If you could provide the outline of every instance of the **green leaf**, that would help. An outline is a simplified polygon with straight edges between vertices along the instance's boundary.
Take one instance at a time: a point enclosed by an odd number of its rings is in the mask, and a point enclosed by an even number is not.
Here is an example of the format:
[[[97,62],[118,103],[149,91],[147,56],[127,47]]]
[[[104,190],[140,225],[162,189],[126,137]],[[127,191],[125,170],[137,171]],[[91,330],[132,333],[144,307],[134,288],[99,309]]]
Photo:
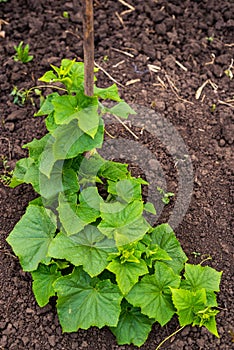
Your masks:
[[[77,212],[79,216],[84,222],[88,223],[95,222],[96,220],[100,215],[100,206],[103,201],[102,197],[99,194],[97,188],[92,186],[92,187],[85,188],[81,193],[79,197],[80,204],[79,204],[77,208]]]
[[[156,215],[156,211],[154,206],[153,203],[149,202],[148,202],[144,204],[144,210],[152,214]]]
[[[131,343],[139,347],[144,344],[147,339],[148,335],[151,330],[154,320],[150,319],[146,316],[141,313],[139,308],[132,307],[129,303],[124,303],[124,306],[122,306],[122,309],[117,327],[110,327],[110,329],[117,339],[119,345],[131,344]]]
[[[37,80],[42,81],[48,83],[52,82],[52,81],[57,79],[57,77],[51,69],[50,71],[48,71],[40,78]]]
[[[53,287],[53,283],[60,277],[61,277],[61,272],[58,271],[58,268],[56,264],[52,264],[47,266],[42,264],[39,264],[38,270],[31,272],[33,280],[32,288],[38,304],[41,307],[45,306],[49,301],[50,297],[55,296],[55,292]]]
[[[190,289],[188,290],[194,291],[205,288],[207,292],[208,291],[214,291],[218,292],[220,290],[219,287],[222,272],[219,272],[212,268],[208,266],[195,265],[189,264],[185,264],[185,275],[184,273],[185,280],[182,280],[181,284],[181,288],[186,289]]]
[[[217,337],[219,338],[219,334],[218,334],[216,322],[215,317],[219,312],[219,311],[214,309],[208,308],[203,309],[205,310],[198,311],[195,317],[195,319],[192,325],[195,326],[195,325],[200,326],[198,327],[204,326],[213,334]]]
[[[150,226],[142,216],[143,207],[143,203],[140,201],[136,201],[129,204],[125,205],[119,202],[109,203],[101,203],[100,207],[102,220],[98,227],[103,234],[110,238],[114,238],[118,246],[121,246],[142,239],[144,235],[148,230]]]
[[[178,240],[177,240],[173,231],[171,227],[167,224],[162,224],[153,229],[152,234],[152,243],[157,244],[163,249],[167,252],[172,259],[171,261],[165,261],[165,263],[173,269],[175,273],[180,273],[180,271],[184,268],[184,264],[187,260],[187,257],[183,251]]]
[[[90,135],[93,139],[98,129],[99,123],[99,116],[97,111],[98,107],[98,102],[96,98],[80,94],[75,96],[71,95],[67,95],[59,96],[53,98],[52,103],[54,107],[54,117],[56,124],[67,124],[74,119],[78,119],[78,125],[81,130],[85,133]]]
[[[127,262],[122,263],[116,259],[109,263],[107,267],[107,269],[116,275],[116,280],[119,287],[124,296],[125,296],[138,281],[139,277],[148,273],[148,269],[146,263],[141,259],[140,258],[139,263],[131,262],[125,261]]]
[[[25,182],[25,175],[33,164],[34,164],[34,160],[30,158],[23,158],[16,162],[15,168],[13,172],[13,176],[11,180],[10,187],[13,188]]]
[[[23,148],[27,148],[29,151],[29,156],[35,160],[36,161],[38,161],[39,158],[42,153],[50,140],[50,135],[48,134],[46,135],[40,139],[39,140],[34,138],[32,141],[24,145]]]
[[[122,101],[113,107],[109,109],[108,108],[108,113],[115,115],[122,118],[127,119],[129,115],[129,114],[133,114],[133,115],[137,114],[126,102]]]
[[[121,246],[138,241],[143,238],[143,237],[150,227],[146,220],[142,217],[140,217],[135,220],[127,224],[123,224],[123,225],[117,227],[109,223],[102,220],[98,227],[103,234],[110,238],[114,238],[118,247]]]
[[[47,254],[48,250],[50,244],[53,239],[56,229],[56,218],[54,214],[50,210],[45,208],[32,205],[29,205],[25,213],[20,220],[16,225],[13,230],[8,237],[7,241],[11,246],[14,252],[19,258],[22,267],[24,271],[32,271],[37,269],[39,263],[48,263],[50,259]]]
[[[136,179],[123,179],[125,180],[121,180],[116,183],[116,192],[118,196],[128,203],[132,202],[134,200],[141,200],[142,197],[141,192],[141,186]]]
[[[135,201],[131,203],[127,204],[123,204],[117,201],[113,203],[101,203],[100,209],[101,211],[101,216],[103,220],[109,223],[113,226],[116,227],[120,227],[125,225],[134,221],[142,215],[143,209],[143,202],[141,201]]]
[[[117,286],[111,283],[109,280],[99,281],[98,278],[92,279],[84,272],[79,268],[75,268],[72,274],[61,278],[56,281],[54,287],[58,297],[57,306],[59,319],[64,332],[76,332],[79,328],[86,329],[92,326],[95,326],[101,328],[106,325],[116,327],[121,310],[120,304],[122,299],[122,296]]]
[[[78,177],[75,171],[67,166],[66,167],[66,162],[61,161],[57,161],[54,165],[49,178],[43,174],[40,174],[40,193],[44,198],[49,199],[57,196],[61,192],[66,192],[70,191],[71,193],[75,193],[79,191]]]
[[[79,232],[85,227],[86,223],[78,216],[77,209],[77,205],[69,202],[66,198],[62,193],[60,193],[59,198],[59,205],[58,209],[59,217],[61,223],[67,235],[70,236],[75,234]]]
[[[59,97],[59,94],[56,92],[53,93],[48,95],[40,107],[39,111],[33,115],[36,116],[42,116],[51,114],[54,110],[54,106],[53,106],[52,102],[54,98]]]
[[[123,179],[126,179],[129,174],[129,172],[127,168],[128,166],[128,164],[124,164],[116,162],[111,161],[107,161],[101,168],[99,174],[99,176],[103,176],[105,178],[109,180],[115,181]]]
[[[92,150],[94,148],[100,148],[102,144],[103,140],[103,123],[100,119],[100,124],[97,132],[94,138],[84,133],[78,126],[77,120],[72,120],[69,124],[63,125],[58,128],[53,132],[53,136],[55,139],[53,146],[53,150],[55,159],[67,159],[76,157],[79,154],[83,153],[83,152]]]
[[[49,251],[49,255],[54,258],[65,259],[73,264],[73,265],[78,266],[82,265],[84,270],[92,277],[99,275],[106,267],[108,264],[107,258],[110,251],[115,251],[114,246],[114,241],[109,240],[103,235],[100,232],[95,226],[90,225],[87,226],[79,233],[69,237],[62,232],[57,235],[54,239],[50,246]]]
[[[175,306],[176,307],[179,318],[180,325],[183,326],[193,323],[193,322],[198,311],[204,310],[206,307],[206,292],[204,288],[200,290],[195,291],[195,292],[187,290],[171,288],[172,295],[172,299]]]
[[[119,102],[121,101],[121,98],[119,96],[118,89],[116,84],[114,84],[107,88],[99,88],[95,86],[94,87],[94,96],[96,96],[104,100],[108,99]]]
[[[173,270],[163,263],[157,262],[155,265],[155,271],[154,275],[149,275],[145,276],[132,288],[130,292],[126,297],[127,301],[133,305],[141,308],[141,312],[151,318],[153,318],[160,323],[161,326],[165,325],[172,317],[174,313],[174,307],[171,298],[170,287],[178,288],[180,284],[180,276],[176,275]]]

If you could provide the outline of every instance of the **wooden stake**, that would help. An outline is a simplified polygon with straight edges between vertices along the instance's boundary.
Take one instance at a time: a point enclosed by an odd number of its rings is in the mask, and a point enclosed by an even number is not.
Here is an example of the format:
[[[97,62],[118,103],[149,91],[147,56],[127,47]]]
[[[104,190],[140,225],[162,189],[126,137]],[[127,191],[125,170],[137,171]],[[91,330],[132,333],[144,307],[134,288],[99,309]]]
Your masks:
[[[88,96],[93,96],[94,71],[94,36],[93,13],[93,0],[85,0],[85,2],[84,7],[85,5],[84,14],[84,22],[83,26],[84,36],[84,64],[85,76],[84,81],[85,87],[85,94]]]

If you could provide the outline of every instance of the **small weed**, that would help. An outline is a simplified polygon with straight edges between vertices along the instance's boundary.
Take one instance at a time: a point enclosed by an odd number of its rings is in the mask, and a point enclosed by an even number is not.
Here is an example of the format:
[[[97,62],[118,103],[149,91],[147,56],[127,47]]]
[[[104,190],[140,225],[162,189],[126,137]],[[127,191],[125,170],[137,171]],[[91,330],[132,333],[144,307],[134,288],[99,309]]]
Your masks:
[[[29,55],[29,46],[27,43],[23,48],[23,42],[22,40],[18,46],[14,46],[16,53],[14,57],[15,62],[16,61],[21,61],[19,62],[25,63],[29,62],[34,59],[32,58],[34,57],[33,55]]]
[[[108,62],[109,60],[108,54],[107,56],[106,54],[103,58],[104,63],[105,62]]]
[[[69,13],[66,11],[64,11],[63,14],[63,18],[69,19]]]
[[[201,253],[197,252],[193,251],[195,252],[190,253],[193,254],[195,258],[199,258],[197,257],[201,256]]]
[[[212,43],[214,41],[214,37],[210,36],[211,37],[206,37],[206,40],[210,43]]]
[[[157,188],[158,192],[162,195],[162,202],[165,204],[169,204],[170,202],[170,197],[173,197],[174,195],[174,193],[170,192],[165,192],[162,188],[158,187]]]
[[[30,101],[33,106],[35,106],[34,100],[32,96],[33,91],[34,89],[34,93],[42,98],[42,95],[41,90],[37,89],[38,88],[22,89],[24,88],[20,89],[19,90],[17,86],[14,86],[13,89],[10,94],[11,95],[14,97],[13,102],[15,104],[21,106],[26,105],[24,104],[28,101]]]
[[[2,169],[0,175],[0,182],[4,184],[5,186],[9,186],[13,173],[13,172],[10,168],[8,164],[8,160],[6,156],[2,155],[1,154],[0,163]]]

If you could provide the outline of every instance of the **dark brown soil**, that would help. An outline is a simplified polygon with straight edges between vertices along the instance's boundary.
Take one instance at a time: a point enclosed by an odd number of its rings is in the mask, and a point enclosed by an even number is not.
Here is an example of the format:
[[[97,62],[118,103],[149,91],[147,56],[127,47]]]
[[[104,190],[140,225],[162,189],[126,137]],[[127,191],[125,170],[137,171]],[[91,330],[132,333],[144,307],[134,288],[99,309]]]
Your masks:
[[[228,350],[233,349],[234,324],[233,313],[233,233],[232,229],[234,188],[232,182],[233,160],[232,156],[234,131],[234,80],[224,72],[228,70],[234,74],[231,64],[234,54],[234,4],[232,0],[157,0],[127,0],[136,10],[125,14],[121,13],[129,8],[120,2],[112,0],[107,1],[95,0],[95,61],[122,85],[120,89],[121,95],[129,103],[133,102],[159,114],[171,122],[186,144],[193,166],[193,194],[188,210],[181,223],[174,229],[191,263],[198,263],[208,256],[213,257],[206,264],[223,271],[221,290],[218,297],[220,309],[217,319],[220,340],[203,329],[187,327],[162,348],[192,350],[205,349],[214,350],[223,349]],[[0,119],[0,155],[8,158],[11,169],[17,160],[27,154],[20,147],[34,137],[40,137],[45,133],[44,120],[32,117],[36,109],[29,104],[22,107],[15,105],[10,94],[14,86],[28,88],[36,84],[39,77],[49,68],[49,64],[59,65],[61,58],[75,58],[83,60],[82,37],[82,10],[77,1],[41,1],[9,0],[5,3],[0,3],[0,19],[4,20],[1,30],[6,33],[0,39],[0,104],[1,108]],[[1,206],[0,211],[1,224],[0,229],[0,349],[9,350],[86,349],[93,350],[136,349],[132,346],[118,346],[115,339],[108,329],[92,329],[63,335],[53,306],[38,308],[31,290],[31,277],[22,272],[18,262],[5,240],[11,230],[24,212],[27,204],[35,195],[30,186],[21,186],[15,189],[10,189],[0,183]],[[168,190],[177,193],[177,179],[172,161],[163,148],[149,131],[140,130],[132,128],[140,136],[138,142],[148,148],[160,163],[166,178]],[[156,324],[142,350],[154,350],[160,341],[178,328],[178,320],[174,318],[164,329]],[[13,61],[14,48],[21,40],[29,44],[34,60],[26,64],[17,63]],[[108,132],[116,137],[133,138],[119,123],[108,127]],[[98,85],[104,87],[113,83],[107,75],[100,71]],[[173,207],[173,203],[162,212],[158,221],[162,222],[168,218]],[[202,89],[201,96],[196,100],[196,91],[209,79],[209,83]],[[149,71],[148,64],[160,67],[158,72]],[[69,12],[69,20],[63,17],[63,11]]]

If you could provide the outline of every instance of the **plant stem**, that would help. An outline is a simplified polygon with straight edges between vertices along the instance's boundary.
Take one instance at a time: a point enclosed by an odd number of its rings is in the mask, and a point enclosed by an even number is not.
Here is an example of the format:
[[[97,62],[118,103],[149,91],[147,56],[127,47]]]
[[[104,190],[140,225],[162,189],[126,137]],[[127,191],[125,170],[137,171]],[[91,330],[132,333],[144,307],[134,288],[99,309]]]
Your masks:
[[[177,330],[164,339],[157,347],[155,350],[159,350],[160,347],[168,340],[182,330],[185,326],[183,326]]]
[[[93,0],[85,0],[84,22],[83,26],[84,36],[84,65],[85,75],[84,82],[85,94],[88,96],[93,96],[93,92],[94,90],[93,86],[94,76],[94,37],[93,14]]]

